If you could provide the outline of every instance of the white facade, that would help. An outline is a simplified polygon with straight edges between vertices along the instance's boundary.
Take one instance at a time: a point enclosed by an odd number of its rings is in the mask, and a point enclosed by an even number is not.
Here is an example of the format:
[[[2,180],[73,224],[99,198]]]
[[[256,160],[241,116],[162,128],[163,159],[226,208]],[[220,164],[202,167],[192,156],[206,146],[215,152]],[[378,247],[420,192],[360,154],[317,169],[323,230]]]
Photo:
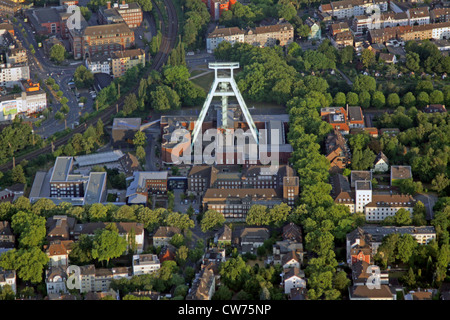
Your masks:
[[[44,110],[47,106],[47,102],[46,93],[42,91],[36,93],[34,92],[23,92],[19,95],[11,95],[5,96],[0,98],[0,121],[13,120],[17,115],[21,113],[26,114],[32,114]]]
[[[0,276],[1,274],[0,281],[0,288],[6,285],[12,286],[11,287],[15,294],[16,292],[16,274],[14,270],[2,270],[4,271],[0,271]]]
[[[396,202],[386,206],[376,206],[378,205],[371,206],[365,205],[364,211],[365,217],[367,221],[381,221],[388,217],[395,216],[397,211],[403,208],[410,212],[411,217],[413,212],[413,207],[411,203],[408,205],[401,202]]]
[[[11,87],[12,87],[16,84],[17,84],[22,80],[26,80],[30,79],[30,77],[29,66],[12,66],[9,64],[4,64],[0,65],[0,86]]]
[[[306,288],[306,283],[305,279],[303,279],[300,277],[295,275],[293,276],[288,278],[284,280],[284,284],[285,294],[289,294],[293,288]]]
[[[149,274],[155,272],[160,269],[161,264],[156,254],[144,254],[142,255],[134,255],[133,258],[133,275],[138,275]]]
[[[50,294],[67,293],[66,280],[67,282],[67,275],[62,268],[54,268],[56,269],[51,269],[47,270],[46,283],[47,293]]]
[[[102,73],[111,74],[111,63],[110,58],[103,60],[99,60],[93,61],[89,59],[86,59],[86,68],[95,74],[96,73]]]
[[[449,39],[450,37],[450,27],[448,26],[443,26],[445,27],[437,28],[433,28],[432,31],[432,38],[435,39]]]
[[[299,268],[300,268],[300,264],[298,260],[294,259],[292,259],[288,261],[283,265],[283,269],[294,268],[294,267]]]
[[[377,172],[387,172],[389,168],[388,162],[387,164],[383,159],[379,159],[374,165],[374,171]]]
[[[364,212],[364,207],[369,203],[372,201],[372,188],[371,181],[356,181],[355,184],[355,195],[356,201],[355,208],[356,212]]]
[[[239,33],[241,34],[236,34],[227,36],[219,37],[208,37],[206,40],[206,44],[207,52],[209,53],[213,53],[216,48],[218,47],[220,43],[224,41],[229,42],[232,46],[236,43],[244,43],[245,41],[245,34],[243,33]]]

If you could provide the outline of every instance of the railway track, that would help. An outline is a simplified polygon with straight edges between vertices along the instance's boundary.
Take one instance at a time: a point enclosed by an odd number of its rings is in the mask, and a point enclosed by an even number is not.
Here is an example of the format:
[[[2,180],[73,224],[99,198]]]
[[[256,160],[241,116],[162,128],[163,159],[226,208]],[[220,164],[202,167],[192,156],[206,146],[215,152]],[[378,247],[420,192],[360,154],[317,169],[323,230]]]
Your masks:
[[[89,120],[83,124],[73,129],[71,133],[38,150],[33,151],[22,156],[16,158],[14,162],[19,163],[24,160],[31,160],[43,154],[49,153],[61,146],[66,145],[74,135],[78,133],[82,134],[90,125],[95,125],[100,118],[104,124],[109,123],[112,116],[123,108],[125,98],[124,94],[114,103],[108,107],[95,117]],[[166,62],[171,51],[175,45],[178,32],[178,21],[175,8],[171,0],[164,0],[164,4],[168,14],[168,24],[163,26],[162,34],[162,38],[159,51],[153,60],[150,70],[155,70],[160,71]],[[0,166],[0,171],[5,172],[13,167],[13,162],[11,161]],[[133,93],[137,94],[139,84],[127,94]],[[160,9],[154,4],[154,8],[158,11],[159,16],[162,17]]]

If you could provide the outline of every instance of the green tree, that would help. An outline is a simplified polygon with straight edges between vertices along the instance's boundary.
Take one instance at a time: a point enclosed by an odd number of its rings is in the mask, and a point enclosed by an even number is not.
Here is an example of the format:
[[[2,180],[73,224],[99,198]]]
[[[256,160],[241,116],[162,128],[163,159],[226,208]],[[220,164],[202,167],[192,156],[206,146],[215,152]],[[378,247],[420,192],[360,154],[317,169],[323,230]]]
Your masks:
[[[50,50],[50,59],[58,63],[62,62],[65,58],[66,52],[65,47],[59,44],[54,44]]]
[[[74,81],[77,88],[88,88],[92,86],[94,81],[94,77],[91,71],[87,69],[84,65],[80,65],[75,71],[74,76]]]
[[[30,212],[19,211],[19,212],[12,216],[11,226],[16,234],[20,234],[19,243],[21,247],[28,247],[39,246],[42,244],[46,234],[46,230],[45,225],[46,221],[44,217],[38,216]]]
[[[337,92],[334,98],[334,104],[337,106],[345,106],[346,102],[346,95],[342,92]]]
[[[417,100],[416,104],[418,107],[422,107],[422,108],[426,106],[430,103],[429,96],[427,92],[422,91],[417,95],[416,102]]]
[[[136,149],[136,157],[137,155],[138,159],[143,160],[145,159],[146,155],[145,149],[141,146],[138,146]]]
[[[89,219],[91,222],[102,221],[106,221],[107,219],[107,209],[103,204],[99,203],[95,203],[91,205],[87,211]]]
[[[358,75],[355,79],[354,83],[353,84],[353,90],[358,93],[362,92],[363,91],[367,91],[370,93],[374,92],[376,89],[376,83],[375,78],[372,77],[367,75]]]
[[[144,132],[140,131],[137,131],[134,136],[133,140],[133,144],[136,146],[145,146],[146,144],[146,139],[147,139]]]
[[[114,224],[110,224],[104,229],[96,231],[94,236],[92,248],[92,257],[100,261],[106,261],[108,266],[110,258],[120,257],[126,250],[127,246],[127,242],[124,238],[119,235],[117,228]]]
[[[219,226],[222,226],[225,222],[225,218],[222,213],[219,212],[214,210],[207,210],[204,214],[202,219],[201,222],[201,228],[202,232],[205,232]]]
[[[377,91],[373,93],[372,98],[372,105],[376,108],[383,108],[385,104],[385,98],[384,94],[380,91]]]
[[[414,72],[417,72],[420,68],[420,59],[419,55],[415,52],[408,52],[406,55],[406,67],[410,70]]]
[[[407,210],[403,208],[400,208],[395,214],[395,224],[399,226],[405,226],[410,225],[412,224],[411,213]]]
[[[371,97],[370,93],[366,91],[363,91],[359,93],[359,98],[360,104],[362,108],[369,108],[371,104]]]
[[[347,102],[349,106],[355,106],[359,105],[359,98],[357,93],[351,91],[347,93]],[[369,95],[369,102],[370,100],[370,93]]]
[[[12,170],[12,181],[15,183],[19,183],[26,184],[26,179],[24,171],[21,165],[16,165]]]
[[[365,48],[362,52],[361,57],[362,64],[367,68],[368,68],[374,64],[376,60],[375,59],[375,54],[373,51],[366,49]]]
[[[411,92],[407,92],[402,98],[402,103],[404,107],[410,108],[415,106],[416,104],[416,99],[413,93]]]
[[[396,108],[400,103],[400,99],[397,93],[392,93],[388,95],[387,100],[387,105],[391,108]]]
[[[429,98],[430,104],[443,104],[444,102],[444,94],[439,90],[434,90],[430,93]]]
[[[269,225],[270,223],[270,218],[268,212],[267,207],[262,205],[255,204],[253,205],[252,205],[248,211],[246,219],[246,223],[250,225],[258,225],[256,226],[265,225]]]

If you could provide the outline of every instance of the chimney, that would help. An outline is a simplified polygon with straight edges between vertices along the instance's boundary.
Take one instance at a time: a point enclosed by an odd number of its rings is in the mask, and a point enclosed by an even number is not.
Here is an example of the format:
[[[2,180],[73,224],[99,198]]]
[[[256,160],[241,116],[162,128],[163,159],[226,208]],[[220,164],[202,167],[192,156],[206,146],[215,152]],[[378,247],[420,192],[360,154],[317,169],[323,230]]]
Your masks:
[[[107,3],[107,9],[111,9],[111,1],[107,1],[106,5]]]

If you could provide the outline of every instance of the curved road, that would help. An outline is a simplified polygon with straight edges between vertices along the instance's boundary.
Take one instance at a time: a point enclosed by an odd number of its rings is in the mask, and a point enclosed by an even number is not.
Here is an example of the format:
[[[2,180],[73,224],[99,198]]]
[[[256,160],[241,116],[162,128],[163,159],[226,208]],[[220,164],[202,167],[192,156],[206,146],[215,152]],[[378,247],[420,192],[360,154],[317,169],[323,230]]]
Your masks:
[[[160,71],[166,62],[171,51],[174,47],[177,39],[178,31],[178,20],[175,8],[171,0],[164,0],[164,4],[168,15],[168,24],[163,26],[162,35],[162,39],[159,51],[155,57],[152,64],[151,69]],[[125,96],[121,96],[118,101],[107,108],[94,118],[90,119],[85,123],[75,128],[71,133],[64,137],[59,139],[43,148],[29,153],[23,156],[15,158],[15,162],[19,163],[23,160],[28,160],[33,159],[42,154],[51,152],[60,146],[65,145],[75,133],[83,133],[89,125],[95,125],[100,118],[105,125],[110,122],[112,116],[116,113],[116,109],[121,110],[124,103]],[[11,169],[13,165],[12,161],[0,166],[0,171],[5,171]],[[133,93],[137,94],[138,89],[138,85],[129,93]],[[154,8],[158,11],[158,14],[162,17],[160,9],[155,4]]]

